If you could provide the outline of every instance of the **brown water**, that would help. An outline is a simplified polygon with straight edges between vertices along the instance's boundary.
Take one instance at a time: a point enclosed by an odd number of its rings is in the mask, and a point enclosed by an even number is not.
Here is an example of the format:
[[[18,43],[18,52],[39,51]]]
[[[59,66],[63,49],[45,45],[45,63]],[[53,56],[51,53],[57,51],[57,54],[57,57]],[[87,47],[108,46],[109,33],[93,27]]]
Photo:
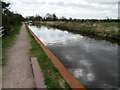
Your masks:
[[[74,34],[67,31],[63,31],[58,29],[47,28],[46,26],[39,26],[41,27],[33,26],[29,26],[31,29],[44,44],[52,51],[55,55],[76,78],[86,87],[89,88],[105,88],[108,90],[110,90],[110,88],[118,88],[118,46],[117,44],[113,44],[107,41],[103,40],[96,40],[83,36],[79,34]]]

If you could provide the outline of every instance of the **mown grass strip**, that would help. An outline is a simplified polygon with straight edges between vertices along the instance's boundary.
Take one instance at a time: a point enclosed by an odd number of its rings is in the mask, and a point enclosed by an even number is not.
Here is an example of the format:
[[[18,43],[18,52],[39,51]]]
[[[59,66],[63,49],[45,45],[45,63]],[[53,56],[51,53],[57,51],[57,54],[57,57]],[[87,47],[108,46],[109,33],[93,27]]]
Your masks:
[[[42,71],[44,78],[45,84],[47,88],[69,88],[70,90],[70,87],[67,83],[63,78],[56,67],[54,66],[52,62],[48,57],[40,46],[34,38],[29,31],[29,29],[26,24],[26,27],[28,31],[30,36],[31,41],[30,45],[31,44],[30,54],[30,58],[35,57],[37,57],[38,61]]]
[[[7,53],[9,49],[10,47],[11,49],[11,46],[15,43],[16,37],[19,33],[22,23],[20,25],[16,26],[14,26],[12,30],[9,34],[2,37],[2,63],[1,61],[0,65],[5,65],[5,64],[7,60]]]

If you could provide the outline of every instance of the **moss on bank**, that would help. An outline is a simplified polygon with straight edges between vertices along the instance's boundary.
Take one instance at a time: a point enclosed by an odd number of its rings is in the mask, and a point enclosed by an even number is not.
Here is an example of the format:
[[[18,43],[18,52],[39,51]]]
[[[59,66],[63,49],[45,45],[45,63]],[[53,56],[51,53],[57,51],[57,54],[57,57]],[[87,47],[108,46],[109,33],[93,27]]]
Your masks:
[[[29,31],[29,29],[27,25],[26,26],[26,27],[28,31],[30,36],[31,41],[30,45],[31,43],[30,56],[31,57],[37,57],[38,61],[42,71],[44,78],[45,84],[47,87],[48,88],[70,88],[70,87],[67,83],[63,78],[56,67],[54,66],[52,62],[48,57],[40,46]]]
[[[7,53],[9,49],[10,47],[11,49],[11,46],[15,43],[16,37],[19,33],[22,23],[20,25],[16,26],[14,26],[12,30],[9,34],[2,37],[2,63],[1,61],[0,65],[5,65],[7,58]]]

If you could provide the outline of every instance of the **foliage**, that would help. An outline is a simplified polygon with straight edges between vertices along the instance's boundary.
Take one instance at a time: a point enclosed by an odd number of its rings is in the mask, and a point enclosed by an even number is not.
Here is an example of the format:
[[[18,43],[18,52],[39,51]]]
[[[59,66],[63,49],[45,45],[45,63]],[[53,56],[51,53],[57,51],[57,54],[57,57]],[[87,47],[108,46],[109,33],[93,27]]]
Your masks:
[[[9,8],[10,3],[8,3],[2,2],[2,8],[7,9],[8,6]]]
[[[30,16],[25,18],[26,21],[60,21],[73,22],[83,22],[81,23],[88,22],[94,23],[97,22],[120,22],[120,19],[112,19],[108,18],[104,19],[80,19],[72,18],[68,18],[68,19],[63,16],[58,18],[58,16],[57,15],[53,13],[53,14],[48,13],[43,17],[38,15],[34,16]]]
[[[46,21],[56,21],[58,19],[56,15],[54,14],[47,13],[45,17]]]
[[[41,21],[42,19],[42,17],[38,15],[34,16],[30,16],[25,18],[26,21],[30,21],[28,20],[33,21]]]
[[[7,57],[7,52],[9,48],[13,45],[16,38],[16,36],[19,32],[20,30],[21,24],[18,26],[14,26],[13,29],[10,34],[5,36],[5,37],[2,38],[2,65],[4,65],[6,61]]]
[[[11,12],[8,8],[10,4],[11,3],[7,3],[2,1],[2,12],[3,10],[2,15],[2,21],[5,31],[3,32],[7,35],[12,31],[14,26],[20,25],[23,19],[22,15],[15,13]]]
[[[54,21],[58,20],[58,17],[54,14],[47,13],[45,17],[43,17],[39,15],[26,17],[25,20],[28,21]]]

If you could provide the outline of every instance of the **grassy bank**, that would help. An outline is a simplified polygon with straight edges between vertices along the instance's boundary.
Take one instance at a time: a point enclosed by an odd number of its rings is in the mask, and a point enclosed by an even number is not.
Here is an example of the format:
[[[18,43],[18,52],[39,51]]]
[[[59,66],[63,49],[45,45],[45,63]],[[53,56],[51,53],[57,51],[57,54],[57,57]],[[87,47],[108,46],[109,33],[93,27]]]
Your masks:
[[[118,23],[116,22],[99,22],[95,24],[97,24],[104,25],[102,26],[109,27],[118,28]]]
[[[52,62],[48,57],[40,46],[34,38],[29,31],[29,29],[26,25],[26,27],[28,30],[30,37],[31,41],[30,45],[31,43],[30,56],[31,57],[37,57],[38,61],[42,71],[44,78],[45,84],[47,87],[48,88],[70,88],[66,81],[65,81],[57,69],[53,64]]]
[[[17,33],[18,35],[22,24],[18,25],[20,26],[14,26],[12,30],[9,34],[2,37],[2,63],[0,65],[4,65],[6,61],[7,57],[7,53],[9,49],[10,47],[11,49],[11,47],[15,42]]]
[[[77,33],[84,34],[92,36],[96,38],[97,37],[99,37],[103,39],[103,38],[106,39],[112,39],[118,41],[116,40],[120,40],[120,33],[118,31],[118,26],[117,28],[118,23],[110,22],[112,23],[104,23],[100,22],[98,23],[84,22],[56,22],[58,21],[54,22],[50,22],[50,21],[48,22],[33,22],[36,24],[42,24],[47,25],[58,28],[64,30],[68,30],[66,31]]]

